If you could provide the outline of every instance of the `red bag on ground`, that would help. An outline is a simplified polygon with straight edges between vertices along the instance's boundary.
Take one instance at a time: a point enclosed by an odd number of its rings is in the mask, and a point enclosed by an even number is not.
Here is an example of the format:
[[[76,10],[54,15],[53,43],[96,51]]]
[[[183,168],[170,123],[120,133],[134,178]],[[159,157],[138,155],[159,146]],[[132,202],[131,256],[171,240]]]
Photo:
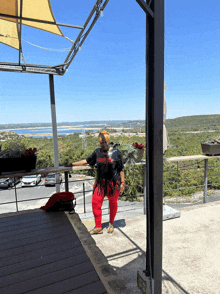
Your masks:
[[[75,197],[73,193],[71,192],[59,192],[54,194],[53,194],[48,201],[45,206],[39,207],[41,208],[39,209],[46,210],[53,206],[59,201],[65,202],[66,201],[71,201],[75,199]]]

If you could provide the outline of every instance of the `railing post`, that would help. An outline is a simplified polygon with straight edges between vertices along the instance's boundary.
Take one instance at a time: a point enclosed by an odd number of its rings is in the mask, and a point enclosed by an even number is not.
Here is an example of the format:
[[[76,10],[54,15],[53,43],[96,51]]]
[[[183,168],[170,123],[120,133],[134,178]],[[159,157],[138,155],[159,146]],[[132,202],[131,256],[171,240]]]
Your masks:
[[[146,164],[144,164],[143,167],[143,188],[144,192],[143,190],[144,194],[144,203],[143,201],[144,207],[143,205],[144,211],[144,215],[146,215]]]
[[[85,200],[85,183],[83,181],[83,191],[84,205],[84,213],[86,213]]]
[[[177,163],[177,192],[176,199],[176,203],[178,203],[177,198],[179,195],[179,169],[178,160]]]
[[[14,179],[14,183],[15,193],[16,205],[16,209],[18,213],[18,204],[17,201],[18,203],[17,198],[17,193],[16,189],[15,178]]]
[[[208,159],[203,160],[205,161],[204,168],[204,190],[203,199],[203,203],[207,203],[207,194],[208,178]]]
[[[69,192],[69,187],[68,180],[68,176],[69,172],[67,171],[64,172],[65,178],[65,191],[68,192]]]

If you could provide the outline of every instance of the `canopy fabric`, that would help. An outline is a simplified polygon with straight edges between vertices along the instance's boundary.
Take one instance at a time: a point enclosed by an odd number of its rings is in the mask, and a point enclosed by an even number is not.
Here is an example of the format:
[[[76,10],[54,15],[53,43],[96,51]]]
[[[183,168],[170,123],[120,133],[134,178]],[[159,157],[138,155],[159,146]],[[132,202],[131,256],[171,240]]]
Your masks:
[[[18,30],[18,24],[13,22],[8,21],[1,19],[0,20],[0,42],[5,44],[16,49],[19,49],[19,45]]]
[[[55,18],[52,11],[50,0],[23,0],[22,9],[22,17],[30,18],[35,19],[53,22],[56,22]],[[0,42],[10,46],[16,49],[19,49],[18,30],[18,25],[21,21],[18,19],[0,16]],[[20,0],[0,0],[0,13],[15,16],[20,16]],[[55,25],[37,22],[32,21],[22,20],[22,24],[28,26],[39,29],[61,36],[64,36],[58,25]]]

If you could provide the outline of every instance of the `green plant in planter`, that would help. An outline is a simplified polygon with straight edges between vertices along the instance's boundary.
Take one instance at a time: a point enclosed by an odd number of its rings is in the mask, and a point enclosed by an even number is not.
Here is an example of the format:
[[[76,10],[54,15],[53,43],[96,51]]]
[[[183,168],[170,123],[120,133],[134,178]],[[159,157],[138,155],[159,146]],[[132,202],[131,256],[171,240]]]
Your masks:
[[[12,142],[8,148],[7,147],[3,150],[0,150],[0,158],[13,158],[20,157],[24,154],[26,150],[24,145],[21,143]]]
[[[36,155],[37,149],[35,148],[33,149],[31,148],[27,150],[22,143],[18,142],[13,142],[10,146],[0,151],[0,174],[3,172],[9,172],[23,170],[30,171],[31,169],[35,169],[36,163]]]
[[[137,149],[132,145],[128,145],[126,146],[122,146],[122,148],[120,150],[122,154],[123,159],[125,163],[124,165],[126,166],[129,165],[135,164],[135,159],[137,159]]]

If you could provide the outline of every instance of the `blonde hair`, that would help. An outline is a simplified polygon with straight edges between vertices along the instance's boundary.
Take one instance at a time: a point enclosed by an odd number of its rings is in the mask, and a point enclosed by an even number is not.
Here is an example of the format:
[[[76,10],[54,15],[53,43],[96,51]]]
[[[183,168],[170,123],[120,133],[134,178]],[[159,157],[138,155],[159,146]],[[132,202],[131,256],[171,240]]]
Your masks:
[[[102,130],[99,134],[98,139],[99,137],[99,142],[103,140],[103,139],[106,140],[106,141],[109,145],[110,141],[110,139],[109,132],[105,131],[107,130]]]

